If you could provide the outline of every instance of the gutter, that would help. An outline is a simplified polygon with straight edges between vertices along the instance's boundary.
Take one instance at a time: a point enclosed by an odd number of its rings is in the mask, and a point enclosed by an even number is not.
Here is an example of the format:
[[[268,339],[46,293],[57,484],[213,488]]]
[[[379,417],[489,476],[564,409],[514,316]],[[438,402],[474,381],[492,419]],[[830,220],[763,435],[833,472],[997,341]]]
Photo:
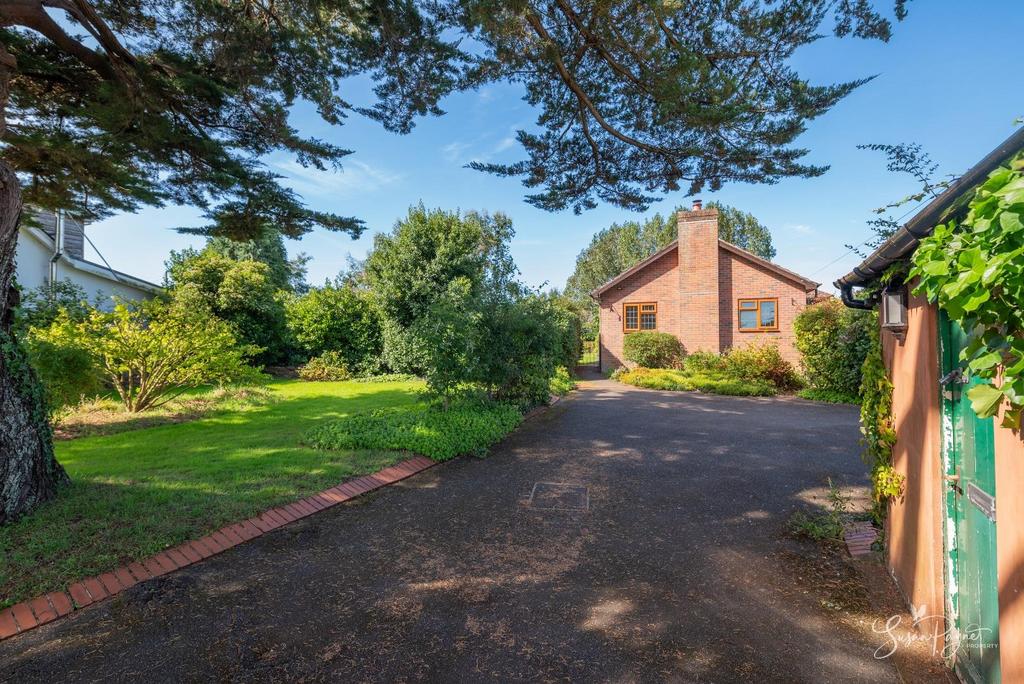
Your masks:
[[[1020,129],[993,150],[893,234],[858,266],[833,284],[840,290],[842,302],[849,308],[862,309],[872,309],[876,302],[873,298],[857,299],[853,294],[852,288],[869,284],[877,280],[892,264],[901,261],[914,252],[922,239],[932,234],[935,227],[962,205],[961,201],[968,192],[984,182],[988,175],[1024,148],[1024,128]]]

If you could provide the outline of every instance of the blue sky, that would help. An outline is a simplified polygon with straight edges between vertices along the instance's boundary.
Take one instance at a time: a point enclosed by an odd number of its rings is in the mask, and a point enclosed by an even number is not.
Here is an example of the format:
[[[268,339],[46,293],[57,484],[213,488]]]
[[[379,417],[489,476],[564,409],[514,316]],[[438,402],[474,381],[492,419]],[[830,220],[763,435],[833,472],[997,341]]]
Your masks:
[[[876,78],[810,125],[797,144],[812,150],[805,161],[831,165],[831,171],[816,179],[790,179],[775,185],[728,185],[719,192],[700,195],[706,201],[716,199],[751,212],[771,229],[778,251],[776,262],[829,285],[860,261],[842,246],[868,239],[871,210],[915,190],[912,181],[887,173],[882,155],[855,149],[858,143],[920,142],[945,173],[962,173],[1013,132],[1013,120],[1024,115],[1024,72],[1014,51],[1024,19],[1024,4],[1013,0],[966,3],[953,0],[910,2],[910,17],[897,27],[892,42],[825,39],[798,52],[793,65],[812,82],[834,82],[877,74]],[[347,254],[363,258],[376,232],[389,231],[410,205],[500,211],[512,217],[517,233],[511,249],[525,281],[532,286],[563,286],[578,255],[595,232],[612,223],[668,210],[691,201],[681,194],[666,197],[642,215],[605,204],[585,214],[541,212],[522,201],[526,190],[516,178],[497,178],[464,168],[469,160],[512,161],[521,156],[513,133],[536,119],[517,86],[493,85],[450,97],[443,104],[446,116],[421,120],[410,136],[396,136],[358,117],[341,127],[329,127],[307,110],[296,110],[294,122],[304,134],[324,138],[355,151],[339,173],[307,171],[285,157],[270,158],[270,163],[312,207],[363,218],[368,228],[361,239],[320,231],[288,244],[289,251],[310,254],[310,282],[320,283],[344,268]],[[201,223],[198,212],[188,207],[169,207],[113,217],[88,227],[91,239],[113,267],[160,283],[168,251],[202,243],[202,239],[175,233],[171,227]],[[366,84],[356,82],[346,96],[357,101],[366,91]]]

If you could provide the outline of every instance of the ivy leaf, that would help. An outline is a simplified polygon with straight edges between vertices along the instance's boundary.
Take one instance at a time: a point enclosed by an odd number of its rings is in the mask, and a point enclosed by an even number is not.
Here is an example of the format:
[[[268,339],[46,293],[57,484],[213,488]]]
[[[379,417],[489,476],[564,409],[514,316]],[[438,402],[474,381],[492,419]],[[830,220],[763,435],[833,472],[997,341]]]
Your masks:
[[[992,351],[976,358],[969,363],[969,367],[972,371],[987,370],[999,364],[1002,360],[1002,355],[998,352]]]
[[[933,276],[945,276],[949,275],[949,267],[948,263],[942,260],[935,260],[924,263],[919,269],[924,273]]]
[[[991,385],[985,384],[974,386],[967,391],[967,395],[971,402],[972,408],[979,417],[986,418],[995,415],[1002,400],[1004,395],[999,389]]]
[[[1006,410],[1000,427],[1012,430],[1019,430],[1021,426],[1022,409],[1018,408]]]
[[[999,217],[1000,224],[1004,231],[1011,232],[1015,232],[1024,229],[1024,224],[1022,222],[1019,214],[1009,211],[1004,211]]]
[[[973,293],[962,302],[963,311],[970,312],[977,310],[979,306],[990,299],[991,294],[989,290],[985,289]]]

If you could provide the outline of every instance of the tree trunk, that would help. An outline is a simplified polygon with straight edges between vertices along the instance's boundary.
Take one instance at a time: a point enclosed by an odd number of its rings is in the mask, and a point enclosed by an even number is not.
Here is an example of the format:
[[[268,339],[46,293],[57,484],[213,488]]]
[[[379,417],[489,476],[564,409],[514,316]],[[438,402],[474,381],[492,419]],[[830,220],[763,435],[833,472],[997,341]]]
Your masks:
[[[17,304],[17,293],[13,286],[19,215],[21,211],[21,194],[17,176],[8,164],[0,159],[0,525],[20,517],[38,504],[55,496],[58,486],[68,481],[66,473],[54,457],[51,431],[40,384],[15,336],[13,328],[13,309]]]

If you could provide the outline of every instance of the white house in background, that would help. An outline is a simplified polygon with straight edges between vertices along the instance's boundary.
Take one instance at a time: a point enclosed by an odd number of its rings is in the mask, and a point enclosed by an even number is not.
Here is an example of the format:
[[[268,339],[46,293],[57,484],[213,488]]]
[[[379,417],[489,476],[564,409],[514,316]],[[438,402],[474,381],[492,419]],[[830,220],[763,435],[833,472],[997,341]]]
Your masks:
[[[85,237],[83,223],[62,212],[45,212],[25,208],[26,214],[30,213],[36,225],[29,225],[23,220],[19,230],[16,257],[16,276],[18,284],[26,291],[67,279],[84,289],[90,302],[96,302],[104,308],[111,306],[114,297],[129,300],[148,299],[163,290],[155,284],[85,259],[84,255]]]

